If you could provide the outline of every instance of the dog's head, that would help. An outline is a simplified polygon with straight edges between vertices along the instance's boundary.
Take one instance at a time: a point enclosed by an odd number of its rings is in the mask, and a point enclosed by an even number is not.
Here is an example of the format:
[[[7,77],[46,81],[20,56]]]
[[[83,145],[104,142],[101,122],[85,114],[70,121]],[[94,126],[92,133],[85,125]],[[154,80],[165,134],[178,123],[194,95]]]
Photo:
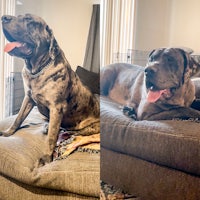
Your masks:
[[[148,100],[151,102],[155,102],[160,99],[161,100],[167,100],[171,98],[175,93],[178,89],[188,82],[193,73],[197,67],[195,63],[190,54],[181,49],[177,48],[162,48],[153,50],[150,54],[145,70],[146,86],[148,93]]]
[[[30,14],[26,14],[24,15],[19,15],[18,17],[7,15],[2,16],[2,25],[4,34],[9,43],[6,45],[4,50],[10,54],[11,55],[19,57],[25,59],[39,58],[40,56],[46,54],[48,51],[50,57],[54,57],[54,56],[56,49],[55,49],[57,44],[51,30],[45,22],[44,20],[37,16]]]

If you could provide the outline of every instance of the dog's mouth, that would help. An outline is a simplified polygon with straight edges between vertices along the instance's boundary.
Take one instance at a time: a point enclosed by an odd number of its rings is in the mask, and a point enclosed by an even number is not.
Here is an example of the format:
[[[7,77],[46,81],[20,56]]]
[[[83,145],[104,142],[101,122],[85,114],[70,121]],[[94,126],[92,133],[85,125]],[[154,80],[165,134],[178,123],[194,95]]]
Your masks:
[[[170,98],[172,96],[171,91],[170,89],[156,90],[155,91],[150,89],[149,89],[147,97],[148,102],[153,103],[157,101],[163,97],[164,97],[164,99]]]
[[[30,44],[25,42],[18,41],[13,38],[5,31],[4,30],[4,34],[5,36],[9,42],[9,43],[6,44],[4,48],[4,51],[10,54],[10,55],[14,55],[18,56],[17,55],[21,57],[26,57],[30,56],[33,52],[34,46]]]
[[[147,101],[151,103],[155,103],[156,101],[161,100],[170,99],[173,95],[174,92],[173,91],[177,89],[175,87],[162,89],[159,89],[152,84],[151,86],[147,88]]]
[[[32,53],[32,48],[30,48],[30,47],[27,43],[23,43],[15,41],[16,42],[10,42],[7,44],[6,45],[4,49],[5,52],[13,54],[11,53],[15,51],[18,49],[18,51],[19,51],[24,54],[29,55]]]

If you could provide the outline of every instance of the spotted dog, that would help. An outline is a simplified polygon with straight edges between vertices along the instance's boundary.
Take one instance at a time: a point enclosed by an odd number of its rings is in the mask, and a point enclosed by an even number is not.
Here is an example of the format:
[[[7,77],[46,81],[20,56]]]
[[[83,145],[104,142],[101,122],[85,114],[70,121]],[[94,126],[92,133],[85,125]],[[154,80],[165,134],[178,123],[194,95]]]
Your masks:
[[[81,135],[85,135],[99,133],[99,101],[81,82],[78,76],[71,68],[63,52],[59,46],[51,30],[44,20],[37,16],[30,14],[20,15],[18,17],[6,15],[2,16],[1,20],[4,34],[9,42],[5,47],[5,51],[9,53],[12,56],[20,57],[25,60],[25,66],[22,72],[26,93],[20,110],[12,126],[7,130],[1,134],[5,136],[9,136],[15,133],[20,127],[22,123],[35,105],[38,107],[39,112],[49,119],[48,132],[46,140],[46,154],[40,159],[41,163],[51,162],[52,157],[52,153],[56,144],[57,139],[60,127],[62,127],[72,131],[77,130]]]
[[[190,54],[179,48],[161,48],[154,50],[150,53],[146,67],[142,67],[134,65],[121,63],[113,64],[103,67],[100,74],[101,92],[102,95],[108,96],[115,101],[125,106],[123,108],[123,113],[137,120],[164,120],[176,118],[181,118],[185,119],[192,118],[200,118],[200,112],[197,110],[191,107],[195,99],[195,86],[190,77],[199,71],[199,66],[191,56]]]

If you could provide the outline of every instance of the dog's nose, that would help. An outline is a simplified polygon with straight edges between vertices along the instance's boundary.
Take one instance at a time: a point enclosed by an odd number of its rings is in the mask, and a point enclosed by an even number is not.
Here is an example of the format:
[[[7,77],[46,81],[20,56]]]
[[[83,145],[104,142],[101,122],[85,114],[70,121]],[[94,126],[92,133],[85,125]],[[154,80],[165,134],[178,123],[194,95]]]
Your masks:
[[[3,23],[9,23],[13,18],[13,16],[8,15],[4,15],[4,17],[3,15],[1,19]]]

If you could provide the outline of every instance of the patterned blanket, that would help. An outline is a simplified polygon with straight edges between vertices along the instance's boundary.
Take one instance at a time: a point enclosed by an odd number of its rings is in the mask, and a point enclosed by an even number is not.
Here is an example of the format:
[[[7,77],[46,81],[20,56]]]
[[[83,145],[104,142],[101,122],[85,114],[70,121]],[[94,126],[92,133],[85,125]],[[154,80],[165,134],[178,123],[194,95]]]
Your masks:
[[[71,153],[75,151],[79,151],[93,153],[99,153],[100,151],[100,133],[87,136],[76,136],[71,134],[65,130],[63,129],[61,129],[59,135],[55,149],[54,148],[53,159],[56,160],[63,159],[70,155]]]
[[[100,181],[101,186],[100,197],[101,200],[121,200],[125,199],[130,200],[140,200],[140,198],[138,198],[134,195],[129,194],[120,189],[106,183],[102,181]]]

